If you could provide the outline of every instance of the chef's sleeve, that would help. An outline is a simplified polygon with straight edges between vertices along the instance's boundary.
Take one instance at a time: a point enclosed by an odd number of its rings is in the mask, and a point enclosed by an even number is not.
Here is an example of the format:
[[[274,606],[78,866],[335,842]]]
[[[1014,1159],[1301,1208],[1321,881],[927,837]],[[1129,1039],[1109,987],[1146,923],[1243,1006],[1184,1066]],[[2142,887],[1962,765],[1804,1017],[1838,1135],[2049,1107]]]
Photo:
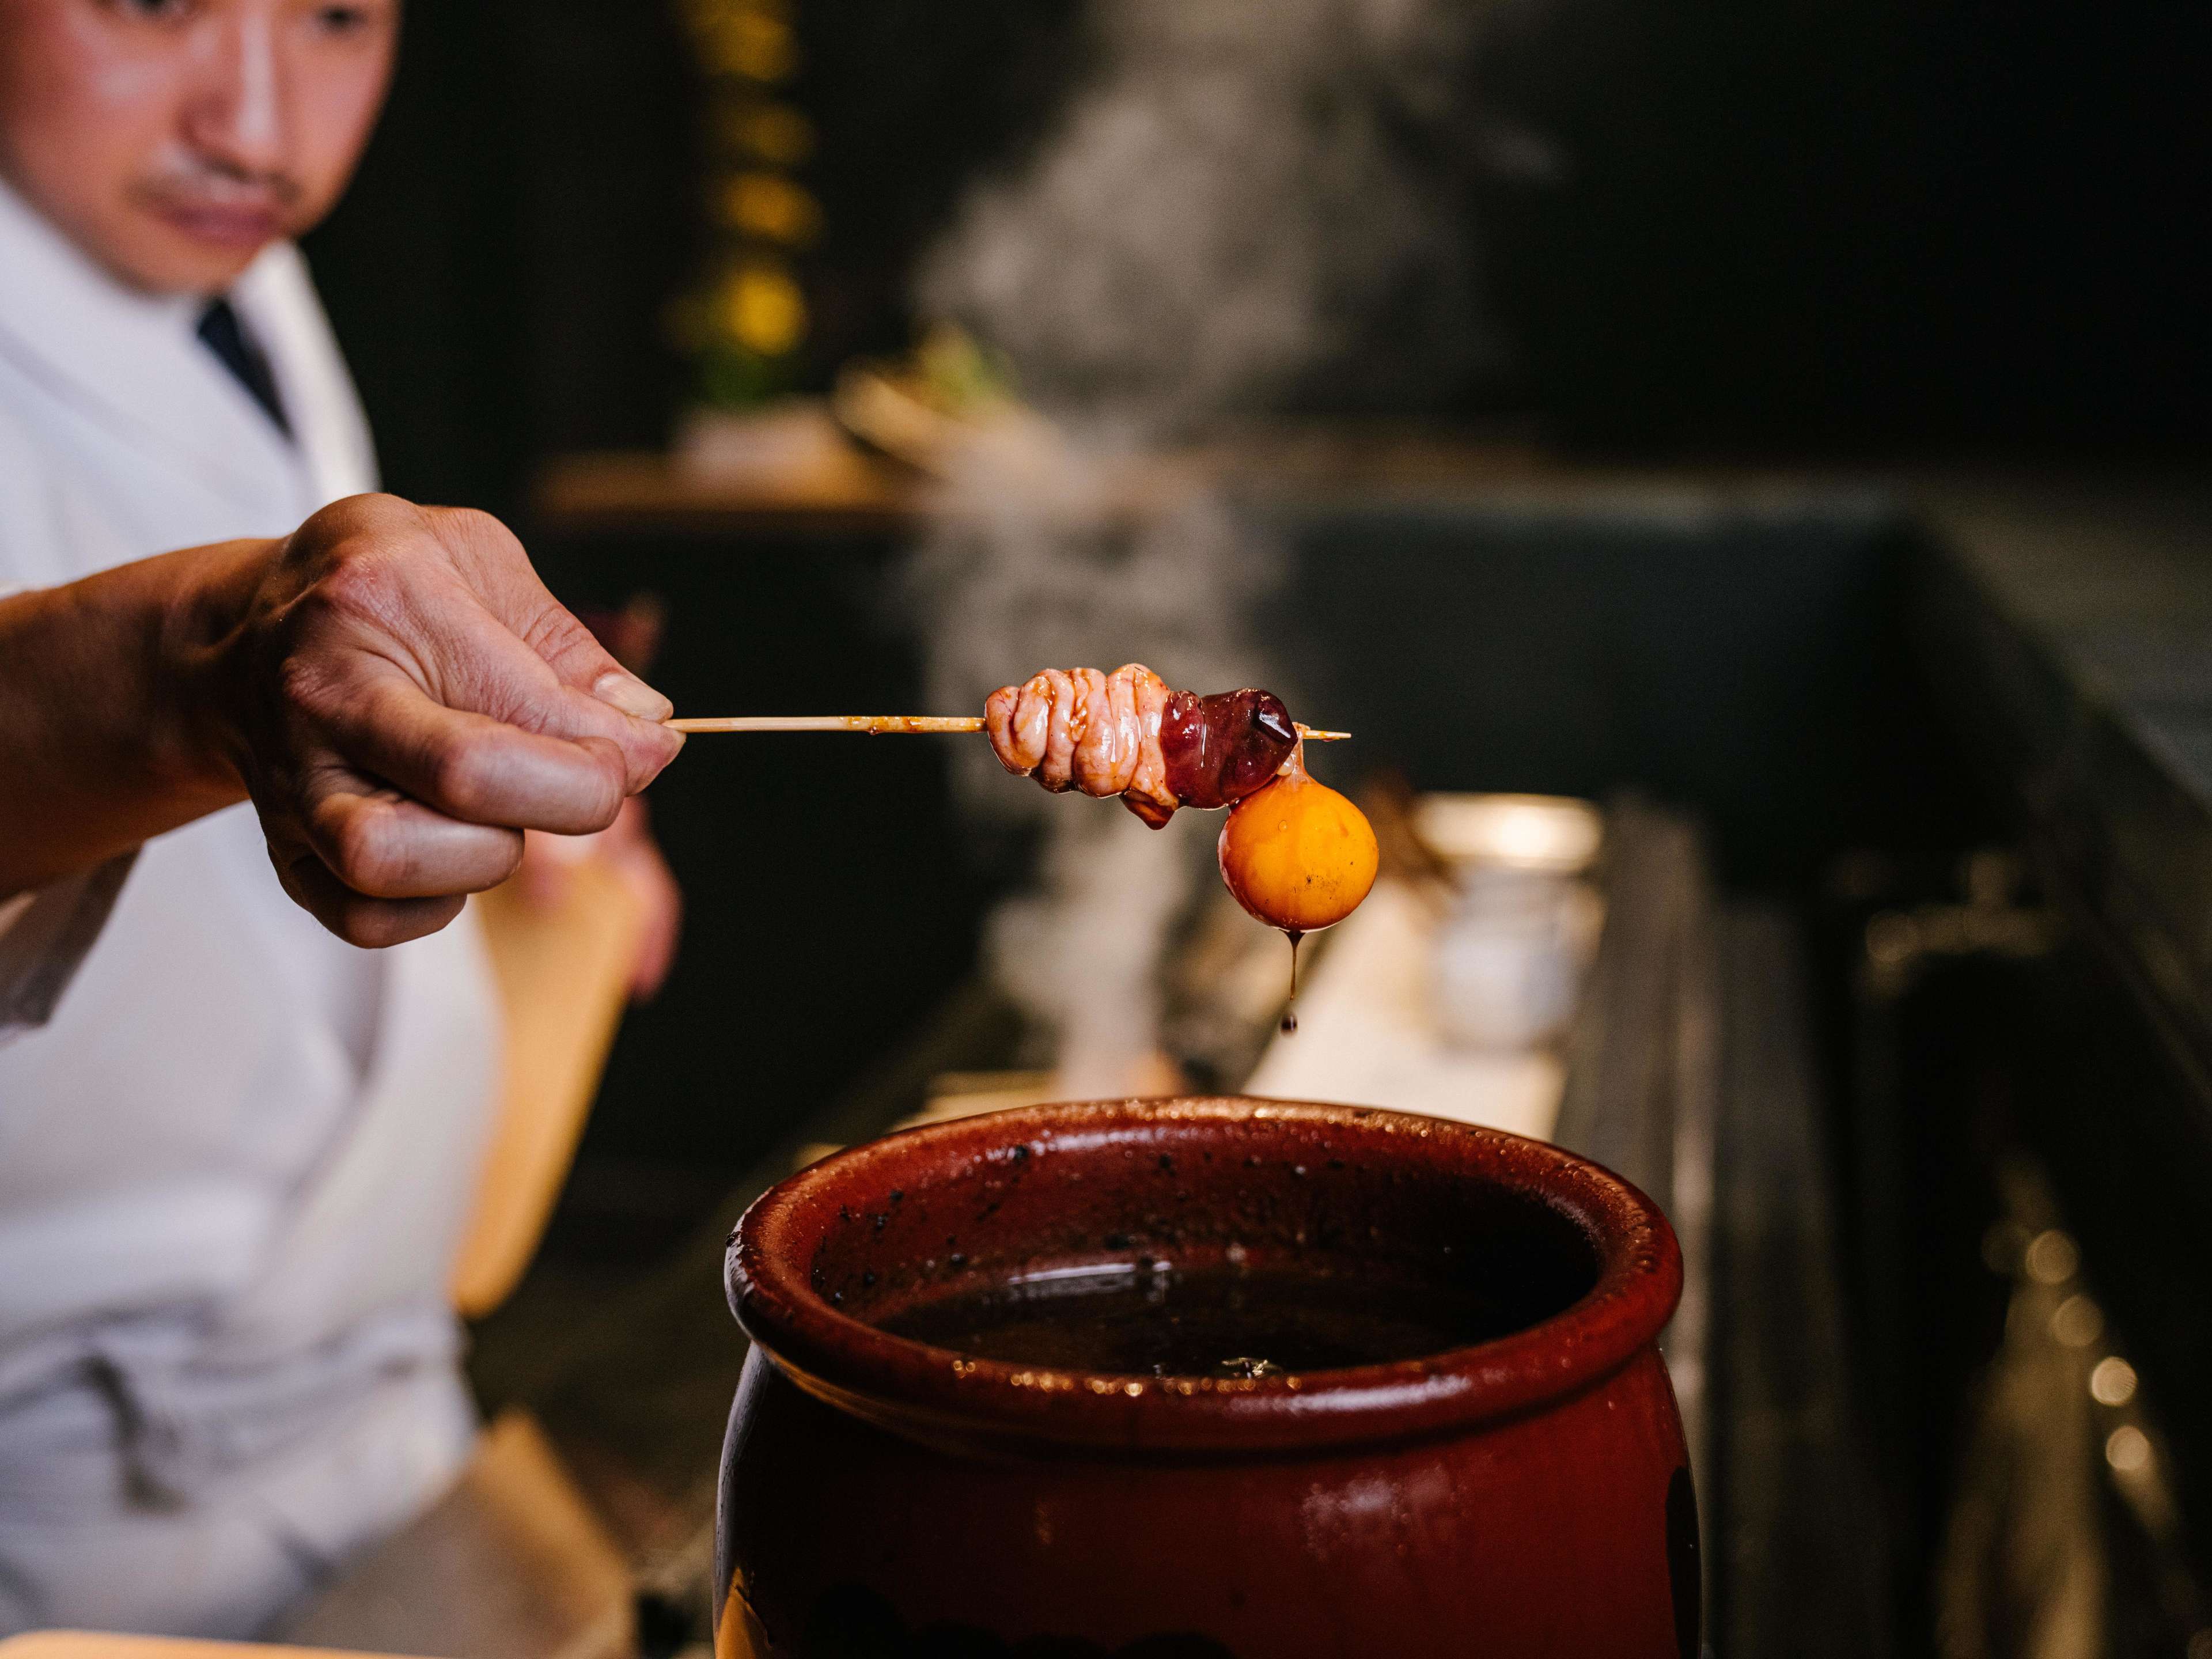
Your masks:
[[[44,886],[0,901],[0,1045],[23,1030],[45,1024],[104,925],[136,857],[135,849],[89,871],[76,872]],[[0,568],[0,600],[22,589],[5,580],[5,568]]]
[[[89,871],[78,872],[0,902],[0,1045],[24,1030],[44,1024],[103,927],[137,855],[135,849]]]

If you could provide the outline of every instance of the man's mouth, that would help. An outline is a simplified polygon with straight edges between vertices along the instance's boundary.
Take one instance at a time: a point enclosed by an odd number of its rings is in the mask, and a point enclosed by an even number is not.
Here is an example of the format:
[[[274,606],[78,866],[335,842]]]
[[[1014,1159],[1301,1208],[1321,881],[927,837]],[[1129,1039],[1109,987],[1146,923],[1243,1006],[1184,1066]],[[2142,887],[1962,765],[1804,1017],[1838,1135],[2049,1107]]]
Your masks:
[[[177,230],[197,241],[228,251],[256,250],[285,234],[286,216],[276,202],[225,201],[156,197],[149,204],[153,212]]]

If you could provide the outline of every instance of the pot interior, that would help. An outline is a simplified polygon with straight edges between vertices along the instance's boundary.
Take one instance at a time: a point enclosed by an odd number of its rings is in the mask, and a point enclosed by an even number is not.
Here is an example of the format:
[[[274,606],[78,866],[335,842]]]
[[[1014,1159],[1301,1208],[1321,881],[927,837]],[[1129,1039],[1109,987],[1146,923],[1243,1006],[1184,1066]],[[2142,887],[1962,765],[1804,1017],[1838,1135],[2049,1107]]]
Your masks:
[[[990,1136],[986,1120],[956,1141],[898,1137],[856,1163],[826,1192],[808,1279],[813,1291],[842,1314],[897,1338],[972,1358],[1117,1376],[1257,1377],[1413,1361],[1506,1336],[1565,1312],[1598,1283],[1605,1253],[1596,1219],[1544,1185],[1540,1162],[1404,1127],[1413,1119],[1347,1122],[1200,1116]]]

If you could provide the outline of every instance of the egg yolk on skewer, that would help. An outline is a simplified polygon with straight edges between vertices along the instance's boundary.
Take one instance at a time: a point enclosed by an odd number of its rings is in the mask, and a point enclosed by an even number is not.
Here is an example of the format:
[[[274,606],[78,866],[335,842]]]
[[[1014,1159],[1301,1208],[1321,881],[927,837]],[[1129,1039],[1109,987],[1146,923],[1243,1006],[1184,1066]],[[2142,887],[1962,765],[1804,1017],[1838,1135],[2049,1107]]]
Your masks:
[[[1218,866],[1230,892],[1249,914],[1286,934],[1291,951],[1291,1000],[1295,1002],[1297,949],[1302,936],[1340,922],[1364,901],[1377,877],[1379,846],[1371,826],[1352,801],[1306,774],[1301,729],[1273,694],[1252,688],[1203,697],[1170,688],[1143,665],[1129,664],[1109,674],[1090,668],[1043,671],[1022,684],[1001,687],[987,700],[985,722],[994,751],[1006,769],[1056,793],[1075,788],[1101,798],[1115,795],[1152,828],[1161,828],[1179,807],[1231,808],[1216,845]],[[1285,1011],[1282,1030],[1296,1030],[1296,1016]]]
[[[1378,842],[1366,817],[1349,799],[1306,774],[1300,744],[1273,781],[1232,805],[1216,845],[1218,866],[1231,894],[1255,918],[1295,936],[1319,930],[1341,921],[1363,902],[1377,878]]]

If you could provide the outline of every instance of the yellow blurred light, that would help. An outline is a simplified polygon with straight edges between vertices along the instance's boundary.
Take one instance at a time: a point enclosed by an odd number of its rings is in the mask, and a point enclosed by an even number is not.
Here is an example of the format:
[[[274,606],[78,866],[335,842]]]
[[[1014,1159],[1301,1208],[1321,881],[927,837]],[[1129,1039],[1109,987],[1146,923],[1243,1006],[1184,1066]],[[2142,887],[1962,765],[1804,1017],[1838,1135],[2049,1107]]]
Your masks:
[[[2108,1356],[2098,1363],[2090,1374],[2089,1387],[2092,1395],[2099,1403],[2110,1407],[2122,1407],[2133,1398],[2136,1391],[2138,1380],[2136,1371],[2129,1363],[2117,1356]]]
[[[2030,1277],[2039,1283],[2049,1285],[2062,1284],[2072,1277],[2079,1267],[2079,1249],[2070,1237],[2062,1231],[2052,1229],[2039,1233],[2028,1245],[2024,1261]]]
[[[763,161],[784,167],[796,167],[811,155],[815,141],[814,127],[803,113],[787,106],[744,102],[725,111],[719,122],[724,143]]]
[[[780,356],[794,348],[804,337],[808,319],[803,293],[787,271],[767,263],[751,263],[739,268],[725,283],[719,308],[720,324],[728,336],[747,349],[764,356]]]
[[[1900,913],[1886,912],[1871,918],[1865,930],[1865,949],[1869,958],[1879,967],[1895,968],[1910,960],[1921,948],[1918,927],[1912,916]]]
[[[680,0],[679,9],[686,24],[696,33],[706,35],[728,25],[732,20],[743,16],[765,17],[772,21],[788,21],[792,15],[791,0]]]
[[[797,68],[798,51],[795,36],[788,26],[778,18],[752,11],[734,11],[721,17],[706,32],[705,50],[710,68],[757,82],[771,83],[787,80]]]
[[[747,171],[730,179],[723,192],[721,208],[725,222],[745,234],[788,246],[799,246],[811,241],[819,232],[822,216],[818,205],[806,190],[775,173]]]
[[[2148,1436],[2134,1425],[2124,1425],[2112,1431],[2106,1443],[2106,1455],[2108,1463],[2115,1471],[2124,1474],[2138,1474],[2149,1467],[2152,1455]]]
[[[2051,1334],[2063,1346],[2082,1349],[2095,1342],[2104,1329],[2101,1312],[2089,1297],[2078,1293],[2068,1297],[2054,1312],[2051,1323]]]

